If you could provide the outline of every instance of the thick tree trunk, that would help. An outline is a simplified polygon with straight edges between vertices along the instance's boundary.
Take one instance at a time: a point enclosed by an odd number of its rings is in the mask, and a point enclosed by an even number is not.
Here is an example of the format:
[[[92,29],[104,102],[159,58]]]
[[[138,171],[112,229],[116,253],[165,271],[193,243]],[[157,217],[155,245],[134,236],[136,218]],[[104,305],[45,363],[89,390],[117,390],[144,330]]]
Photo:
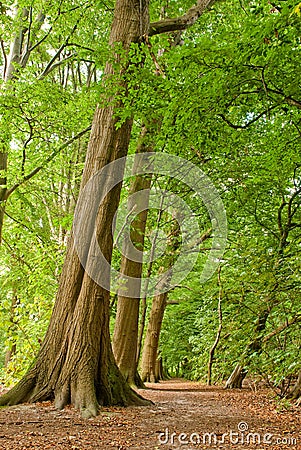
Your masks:
[[[137,350],[138,329],[139,309],[141,290],[141,281],[143,258],[144,239],[149,201],[149,190],[151,182],[151,175],[137,175],[130,186],[128,205],[128,211],[130,215],[135,216],[130,227],[130,233],[125,232],[123,247],[120,273],[122,287],[119,291],[118,296],[117,310],[113,341],[113,351],[119,369],[130,385],[136,385],[136,380],[141,385],[137,371],[136,348]],[[149,151],[145,144],[146,128],[143,128],[141,135],[141,141],[137,149],[137,154]],[[146,191],[138,198],[134,195],[142,190]],[[128,286],[129,280],[125,277],[130,277],[136,279]],[[136,216],[135,211],[140,211]]]
[[[89,417],[97,414],[100,404],[145,404],[144,400],[131,390],[116,366],[111,348],[109,332],[109,292],[89,277],[88,273],[93,273],[95,266],[94,257],[98,243],[94,241],[89,247],[89,242],[80,243],[87,246],[87,258],[84,271],[73,245],[73,239],[70,239],[61,278],[60,285],[49,327],[37,358],[33,366],[20,382],[10,391],[0,398],[0,405],[20,403],[26,401],[37,401],[54,398],[56,407],[62,408],[70,402],[80,409],[83,417]],[[112,101],[107,107],[97,108],[93,121],[82,184],[82,189],[93,175],[108,163],[126,155],[133,121],[128,118],[117,130],[115,125],[118,120],[117,111],[122,106],[120,102],[114,105]],[[110,44],[121,42],[126,52],[132,42],[138,42],[141,35],[147,32],[149,20],[148,15],[148,3],[144,0],[117,0],[110,38]],[[110,264],[113,244],[112,233],[113,219],[118,206],[121,186],[120,182],[106,197],[101,205],[97,218],[96,233],[106,259]],[[88,217],[95,207],[93,194],[86,205],[84,214]],[[81,236],[91,236],[89,220]],[[113,73],[112,67],[108,64],[105,71],[108,76]],[[127,90],[126,83],[119,80],[120,90]],[[127,68],[122,67],[123,74]]]

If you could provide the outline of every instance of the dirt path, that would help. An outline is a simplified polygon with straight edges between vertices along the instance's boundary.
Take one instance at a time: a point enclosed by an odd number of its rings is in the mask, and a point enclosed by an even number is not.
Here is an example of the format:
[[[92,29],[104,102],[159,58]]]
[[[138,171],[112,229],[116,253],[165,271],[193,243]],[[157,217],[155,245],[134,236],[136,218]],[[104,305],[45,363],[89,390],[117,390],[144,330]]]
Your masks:
[[[301,408],[279,412],[269,392],[265,390],[255,392],[248,388],[237,391],[230,391],[217,387],[210,388],[201,384],[179,380],[173,380],[157,384],[148,384],[149,389],[138,391],[145,397],[153,401],[154,405],[149,407],[113,408],[104,408],[97,418],[82,420],[74,409],[68,408],[63,411],[56,411],[50,403],[17,406],[0,410],[0,449],[11,450],[35,449],[82,450],[98,449],[115,450],[135,449],[150,450],[171,450],[218,449],[228,450],[234,448],[263,450],[301,449]]]

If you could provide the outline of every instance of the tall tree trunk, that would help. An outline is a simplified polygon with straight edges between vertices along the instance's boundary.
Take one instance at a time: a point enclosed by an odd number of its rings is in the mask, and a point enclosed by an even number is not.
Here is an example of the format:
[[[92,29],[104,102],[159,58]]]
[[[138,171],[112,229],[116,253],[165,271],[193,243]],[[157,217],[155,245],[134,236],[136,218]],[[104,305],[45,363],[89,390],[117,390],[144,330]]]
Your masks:
[[[145,341],[143,348],[141,364],[141,378],[143,382],[157,382],[159,381],[158,377],[157,364],[159,341],[162,323],[166,306],[168,294],[169,293],[165,292],[154,296],[150,313],[150,317],[148,325],[146,334]]]
[[[136,360],[137,366],[139,362],[141,353],[144,333],[146,320],[147,306],[147,297],[149,285],[149,280],[152,274],[154,257],[158,238],[159,225],[162,217],[163,198],[162,196],[161,202],[161,206],[158,212],[156,224],[157,225],[157,229],[154,236],[152,240],[150,254],[149,263],[147,269],[146,277],[146,281],[141,298],[140,311],[140,321],[138,333],[137,352]]]
[[[130,388],[117,368],[112,351],[109,332],[109,292],[88,276],[95,268],[94,257],[98,243],[94,241],[87,250],[86,273],[80,262],[74,246],[73,239],[70,239],[64,264],[59,288],[48,330],[34,365],[17,385],[0,399],[0,405],[15,404],[26,401],[36,401],[54,398],[56,407],[62,408],[70,402],[77,407],[85,418],[98,414],[99,405],[108,404],[116,404],[145,403],[142,399]],[[81,190],[95,173],[107,164],[126,155],[132,127],[132,119],[128,119],[118,128],[116,124],[118,120],[118,111],[123,105],[120,100],[113,105],[112,101],[106,106],[97,108],[94,116],[82,183]],[[131,43],[139,41],[140,36],[147,33],[149,24],[147,0],[117,0],[109,43],[113,47],[116,42],[123,44],[124,51],[128,51]],[[118,206],[121,187],[120,182],[104,199],[97,217],[96,235],[101,242],[104,256],[110,264],[113,249],[112,227],[114,216]],[[95,207],[93,194],[85,206],[85,213],[87,218]],[[124,77],[118,77],[120,92],[126,91],[127,87]],[[107,64],[105,71],[107,76],[113,75],[112,65]],[[88,222],[87,229],[83,230],[83,236],[91,235]],[[125,74],[126,66],[120,69]],[[117,64],[120,58],[116,55]],[[103,275],[110,277],[109,273]]]
[[[25,8],[20,9],[18,6],[15,11],[15,16],[17,19],[19,15],[20,27],[17,31],[13,40],[11,43],[9,56],[8,58],[8,62],[5,73],[3,74],[3,78],[5,82],[7,82],[13,79],[15,73],[18,69],[21,64],[23,43],[24,39],[27,29],[26,23],[29,15],[29,9]]]
[[[221,272],[221,267],[219,267],[218,272],[219,297],[218,304],[218,312],[219,324],[218,329],[216,334],[216,338],[209,352],[208,371],[207,379],[207,383],[210,387],[212,380],[212,368],[214,359],[215,351],[219,343],[223,325],[222,301],[223,295],[223,291],[222,287],[220,274]]]
[[[170,285],[172,274],[172,268],[175,258],[176,251],[180,244],[179,243],[180,229],[179,224],[175,218],[168,244],[166,249],[167,257],[167,264],[161,268],[161,272],[166,274],[162,276],[158,290],[158,294],[154,296],[150,313],[149,323],[148,323],[145,340],[143,348],[141,363],[141,377],[142,381],[155,382],[159,382],[158,375],[157,365],[159,342],[161,329],[168,296],[168,288]]]
[[[113,340],[113,351],[119,369],[130,385],[135,385],[137,380],[137,365],[136,354],[138,334],[138,329],[139,309],[141,290],[141,282],[143,259],[144,240],[148,208],[149,200],[149,190],[151,183],[151,175],[137,175],[130,186],[128,205],[128,213],[135,217],[135,211],[140,211],[133,220],[130,229],[130,235],[125,234],[120,271],[122,288],[118,291],[118,298],[116,319]],[[141,142],[137,149],[137,154],[151,151],[146,146],[144,140],[147,132],[145,127],[141,134]],[[145,190],[138,200],[135,194]],[[127,277],[134,278],[133,282],[125,277]],[[134,246],[134,254],[130,249]],[[141,253],[136,253],[136,249]],[[131,282],[131,286],[127,285]]]
[[[242,384],[244,379],[247,374],[247,368],[243,366],[248,365],[250,356],[255,352],[260,353],[264,342],[263,335],[269,315],[273,307],[277,304],[277,301],[271,293],[269,298],[268,296],[264,302],[265,306],[262,311],[259,312],[255,327],[253,340],[248,344],[244,352],[240,361],[238,362],[230,376],[226,382],[225,388],[242,388]],[[277,250],[280,258],[287,244],[287,240],[291,224],[292,217],[288,214],[286,218],[287,222],[283,228],[282,219],[283,208],[282,204],[278,210],[279,245]],[[279,259],[275,265],[274,269],[277,271],[279,264]],[[271,291],[273,292],[278,288],[277,282]]]
[[[163,380],[167,378],[164,372],[163,362],[162,357],[158,355],[157,360],[156,358],[155,373],[155,378],[160,381],[161,380]]]
[[[239,362],[235,367],[233,371],[227,381],[225,385],[225,388],[234,389],[241,389],[243,381],[247,374],[247,368],[243,367]]]

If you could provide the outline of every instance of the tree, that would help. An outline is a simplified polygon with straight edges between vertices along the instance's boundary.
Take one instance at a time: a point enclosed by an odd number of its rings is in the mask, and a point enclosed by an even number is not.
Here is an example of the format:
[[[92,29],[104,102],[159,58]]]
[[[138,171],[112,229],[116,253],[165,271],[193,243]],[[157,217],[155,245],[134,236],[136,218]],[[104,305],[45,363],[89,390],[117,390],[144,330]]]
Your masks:
[[[131,223],[129,236],[126,235],[124,242],[120,268],[121,278],[121,287],[118,293],[117,309],[113,340],[113,351],[119,369],[130,385],[139,384],[137,369],[137,357],[136,352],[138,336],[139,307],[141,291],[142,262],[142,254],[144,247],[145,230],[147,217],[149,196],[147,191],[143,195],[138,202],[135,196],[131,200],[131,195],[139,193],[140,190],[149,190],[151,183],[151,175],[139,175],[134,178],[129,191],[128,210],[129,215],[135,216]],[[145,126],[141,134],[141,142],[137,149],[137,153],[146,152],[148,147],[144,141],[147,133]],[[122,276],[136,279],[129,290],[126,278],[124,284],[122,281]],[[129,243],[134,244],[136,249],[141,252],[139,258],[130,251]],[[141,211],[136,214],[135,210]]]
[[[154,297],[152,301],[152,305],[143,348],[141,362],[141,378],[143,382],[147,381],[152,382],[158,382],[157,366],[159,342],[162,323],[167,302],[168,295],[172,274],[172,269],[176,255],[177,250],[180,245],[180,227],[177,221],[177,214],[173,218],[171,230],[168,241],[166,251],[165,265],[160,268],[159,272],[164,273],[158,287],[158,292]]]
[[[4,321],[4,331],[2,337],[8,349],[7,355],[12,355],[11,349],[16,349],[17,354],[5,373],[14,377],[21,374],[21,361],[34,356],[39,347],[39,342],[46,330],[45,321],[50,319],[47,311],[52,308],[64,243],[71,221],[86,149],[86,136],[96,102],[90,88],[89,71],[85,69],[81,75],[78,67],[88,69],[82,59],[94,50],[81,50],[82,42],[75,33],[76,27],[80,23],[83,35],[84,22],[78,8],[72,14],[68,9],[74,6],[66,2],[62,29],[59,4],[42,4],[34,1],[28,8],[17,8],[15,13],[11,4],[2,8],[1,23],[1,68],[2,74],[0,116],[1,120],[1,152],[0,156],[1,174],[0,200],[1,280],[1,317]],[[33,318],[39,317],[38,325],[33,333]],[[8,322],[5,317],[5,310],[12,311]],[[71,36],[75,39],[70,46],[68,40]],[[2,227],[6,215],[6,227]],[[87,47],[92,43],[86,39]]]
[[[84,417],[96,416],[100,404],[114,404],[145,403],[138,395],[131,390],[116,366],[111,348],[109,332],[109,291],[98,284],[89,276],[96,269],[93,258],[97,244],[95,241],[81,243],[85,248],[86,255],[85,270],[80,262],[71,237],[68,245],[59,288],[48,330],[34,365],[17,385],[9,392],[1,397],[0,404],[15,404],[24,401],[36,401],[54,398],[56,406],[60,408],[71,402],[79,409]],[[109,43],[115,54],[113,63],[108,62],[105,69],[106,82],[111,83],[115,86],[115,98],[107,99],[97,108],[94,116],[81,187],[82,191],[93,176],[110,163],[127,154],[133,120],[132,115],[121,120],[120,115],[123,105],[123,99],[128,95],[127,72],[131,68],[127,56],[132,44],[138,44],[149,29],[148,3],[144,1],[117,0],[115,8]],[[111,230],[115,213],[118,206],[121,183],[108,193],[102,204],[97,217],[96,235],[101,241],[104,257],[110,264],[113,245]],[[193,24],[210,1],[201,1],[184,16],[186,26]],[[151,28],[157,32],[173,29],[176,19],[170,21],[167,28],[159,22]],[[89,216],[94,207],[92,193],[90,203],[86,205],[84,213]],[[91,236],[91,224],[83,224],[83,236]],[[107,272],[103,274],[107,281],[110,274]]]
[[[213,375],[215,380],[227,378],[246,350],[249,372],[268,378],[273,372],[273,379],[280,388],[282,382],[297,377],[300,368],[298,326],[300,310],[296,300],[300,295],[299,275],[300,261],[298,249],[300,242],[300,156],[296,149],[300,144],[300,92],[297,87],[300,82],[300,75],[296,70],[295,62],[298,51],[296,45],[300,31],[300,20],[295,12],[294,2],[287,2],[279,7],[272,8],[267,4],[257,2],[242,9],[237,3],[232,3],[233,11],[227,13],[227,21],[221,9],[215,21],[206,22],[210,32],[199,39],[174,66],[173,102],[184,107],[169,108],[174,133],[172,139],[182,135],[199,154],[207,160],[206,169],[220,187],[226,205],[230,231],[224,269],[225,275],[224,325],[216,357],[216,371]],[[194,328],[191,332],[187,352],[192,368],[188,375],[192,377],[204,377],[205,357],[209,349],[208,342],[213,342],[217,326],[216,287],[210,280],[200,292],[195,288],[192,295],[196,304]],[[172,368],[173,362],[168,352],[176,339],[167,322],[164,326],[163,358]],[[185,69],[190,76],[180,78]],[[222,35],[228,36],[226,47]],[[178,354],[173,354],[174,362],[178,361]],[[177,321],[173,329],[177,331]]]
[[[116,319],[114,330],[113,345],[113,349],[117,364],[122,373],[132,386],[133,385],[142,383],[137,372],[137,367],[140,354],[141,338],[138,339],[138,329],[139,311],[141,292],[141,282],[133,283],[136,287],[130,289],[132,295],[122,295],[128,288],[126,280],[125,283],[119,291],[118,296]],[[174,31],[179,32],[188,28],[193,25],[213,1],[201,1],[199,0],[196,5],[190,8],[186,14],[175,19],[163,19],[150,25],[149,36],[153,36],[162,33]],[[128,242],[134,245],[142,252],[144,248],[144,240],[147,216],[148,201],[147,192],[144,196],[144,209],[133,221],[129,241],[126,240],[123,249],[123,254],[128,254]],[[121,276],[129,276],[140,280],[142,273],[142,255],[140,261],[136,261],[123,255],[121,262],[120,272]],[[148,117],[148,126],[143,125],[141,133],[141,139],[147,139],[155,141],[156,128],[158,128],[162,121],[162,117],[153,119],[154,124],[150,125],[151,117]],[[133,182],[130,189],[129,195],[134,194],[143,189],[150,189],[151,177],[139,176]],[[153,301],[153,305],[156,301],[163,302],[160,308],[162,317],[152,317],[153,326],[160,328],[162,322],[167,294],[165,293],[156,296]],[[142,141],[137,150],[138,153],[152,150],[154,143],[147,145]],[[152,55],[159,75],[163,75],[155,56],[156,55]],[[134,210],[137,205],[133,204],[130,199],[128,206],[129,214]],[[174,47],[178,43],[177,36],[171,46]],[[157,341],[156,349],[153,351],[156,353],[159,341]],[[137,354],[133,349],[137,348]]]
[[[11,197],[19,188],[33,179],[67,147],[90,130],[90,126],[80,131],[88,116],[90,122],[96,102],[89,106],[89,96],[85,95],[91,84],[91,80],[95,70],[94,51],[100,51],[101,45],[95,44],[93,36],[87,39],[86,34],[87,26],[84,22],[83,15],[93,28],[101,16],[104,20],[107,14],[104,7],[97,12],[75,7],[67,1],[65,5],[66,10],[62,12],[61,5],[56,3],[48,4],[34,1],[29,5],[14,4],[1,7],[1,49],[0,62],[2,75],[0,112],[1,122],[0,168],[2,179],[0,189],[0,242],[3,234],[3,222],[6,209],[10,210]],[[82,111],[75,105],[81,96],[81,107],[85,101],[85,106]],[[77,112],[76,118],[72,110],[72,104]],[[81,37],[85,36],[85,48]],[[78,28],[82,29],[80,37],[78,33]],[[95,22],[91,23],[92,14]],[[103,24],[99,26],[101,33]],[[66,114],[70,115],[66,122]]]
[[[21,381],[8,393],[1,397],[0,404],[14,404],[24,401],[36,401],[54,397],[56,407],[61,408],[71,402],[80,410],[83,416],[88,417],[98,414],[99,404],[115,404],[144,403],[140,397],[131,390],[118,370],[113,357],[109,333],[109,293],[88,276],[94,258],[87,256],[86,273],[80,262],[71,238],[68,246],[59,289],[49,327],[37,358],[33,366]],[[119,99],[116,103],[97,108],[94,116],[82,183],[83,188],[91,177],[107,164],[126,154],[129,142],[133,118],[126,119],[120,127],[116,127],[118,120],[118,110],[123,104]],[[116,3],[109,44],[113,47],[121,43],[124,53],[128,52],[131,44],[139,42],[141,35],[147,33],[149,23],[147,2],[118,1]],[[109,193],[104,201],[97,220],[97,236],[101,238],[107,261],[111,259],[113,242],[111,231],[114,215],[118,205],[121,184]],[[124,91],[127,87],[121,76],[127,69],[127,63],[122,63],[119,50],[115,57],[115,65],[119,65],[120,77],[117,81],[119,92]],[[114,73],[112,64],[108,63],[105,70],[106,76],[110,78]],[[94,248],[88,248],[88,254],[93,255]],[[88,213],[93,204],[88,206]]]

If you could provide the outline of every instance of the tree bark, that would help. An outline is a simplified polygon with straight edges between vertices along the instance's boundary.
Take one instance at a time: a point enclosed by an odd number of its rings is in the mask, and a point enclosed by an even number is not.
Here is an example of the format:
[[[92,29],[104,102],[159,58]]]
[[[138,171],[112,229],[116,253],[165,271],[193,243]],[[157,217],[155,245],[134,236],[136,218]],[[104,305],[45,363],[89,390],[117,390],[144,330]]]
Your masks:
[[[151,23],[150,26],[149,36],[151,36],[163,33],[185,30],[194,24],[209,6],[214,3],[215,0],[198,0],[195,5],[190,8],[185,14],[176,18],[166,19]]]
[[[221,272],[221,267],[219,267],[218,272],[219,295],[218,306],[218,312],[219,324],[218,329],[216,334],[216,338],[209,352],[208,370],[207,383],[210,387],[212,380],[212,368],[214,359],[215,351],[219,343],[223,325],[222,301],[223,295],[223,291],[222,287],[220,274]]]
[[[166,307],[168,295],[168,289],[165,289],[170,285],[172,274],[172,268],[175,258],[176,251],[179,246],[180,227],[178,222],[174,219],[174,223],[172,229],[169,242],[166,249],[167,257],[167,264],[161,268],[161,272],[166,271],[161,280],[157,295],[154,296],[150,313],[150,316],[143,348],[141,363],[141,378],[143,382],[159,382],[157,366],[159,342],[160,335],[164,314]],[[166,269],[170,269],[167,272]]]
[[[151,183],[151,175],[137,175],[131,185],[129,193],[128,208],[129,214],[135,215],[135,210],[140,211],[133,220],[130,229],[130,235],[125,234],[120,271],[122,288],[118,291],[118,298],[116,320],[114,329],[113,344],[113,352],[119,369],[130,385],[136,385],[136,381],[140,381],[137,372],[137,361],[136,354],[138,335],[138,330],[139,310],[141,290],[141,283],[144,241],[149,199],[149,190]],[[146,146],[144,141],[148,130],[144,127],[140,136],[141,141],[137,149],[137,154],[143,153],[152,150]],[[139,199],[133,195],[144,190],[146,190]],[[129,287],[128,285],[129,281],[126,277],[135,278]],[[133,256],[131,249],[132,244],[135,247]],[[141,252],[136,254],[135,249]]]
[[[137,353],[136,361],[138,365],[140,358],[145,327],[146,320],[147,306],[147,296],[149,285],[149,280],[152,274],[153,266],[153,262],[157,243],[158,235],[158,229],[162,216],[163,210],[160,208],[158,212],[156,224],[157,228],[154,238],[152,240],[149,262],[147,270],[146,278],[146,282],[144,287],[144,291],[142,294],[140,308],[140,323],[138,332]],[[163,207],[163,202],[162,204]],[[163,201],[163,197],[162,200]]]
[[[228,379],[226,383],[225,388],[234,389],[241,389],[243,381],[247,374],[247,370],[242,366],[238,363]]]
[[[0,405],[9,405],[27,401],[39,401],[54,398],[56,407],[61,408],[70,403],[80,410],[83,417],[95,416],[98,412],[99,405],[112,404],[145,404],[144,400],[131,390],[116,366],[111,347],[109,331],[109,292],[89,277],[88,273],[92,273],[95,268],[94,256],[97,243],[93,242],[87,252],[85,272],[80,262],[71,238],[68,246],[59,288],[49,327],[37,358],[33,366],[19,383],[10,391],[0,398]],[[126,119],[119,128],[115,126],[118,120],[118,111],[123,104],[119,101],[97,109],[94,116],[81,188],[82,189],[94,174],[107,164],[126,155],[132,127],[132,118]],[[126,53],[129,49],[130,43],[139,42],[141,34],[147,33],[149,22],[147,0],[117,0],[109,43],[113,47],[116,42],[121,43]],[[96,229],[96,235],[101,241],[104,256],[110,264],[113,244],[112,231],[113,219],[118,206],[121,186],[120,182],[105,198],[98,213]],[[88,217],[94,207],[94,199],[92,194],[89,204],[85,205],[85,213]],[[117,77],[121,93],[127,90],[127,85],[123,77]],[[113,67],[108,63],[105,70],[107,77],[113,74]],[[120,63],[120,57],[116,54],[116,63]],[[121,67],[121,73],[125,73],[127,67]],[[89,236],[91,230],[87,229],[83,232]]]
[[[166,379],[165,378],[163,364],[162,357],[158,355],[157,360],[156,358],[155,371],[155,377],[158,381]]]
[[[145,341],[143,348],[141,364],[141,378],[143,382],[159,382],[157,368],[158,349],[160,333],[165,310],[168,294],[169,293],[165,292],[158,295],[154,296],[150,313],[150,317],[147,329]]]
[[[16,7],[15,15],[16,19],[20,15],[20,27],[15,36],[12,42],[10,47],[10,51],[8,59],[8,62],[5,73],[3,75],[4,81],[7,82],[13,79],[15,73],[18,69],[18,67],[21,63],[23,42],[27,29],[25,25],[28,19],[29,11],[27,8],[20,9]]]

